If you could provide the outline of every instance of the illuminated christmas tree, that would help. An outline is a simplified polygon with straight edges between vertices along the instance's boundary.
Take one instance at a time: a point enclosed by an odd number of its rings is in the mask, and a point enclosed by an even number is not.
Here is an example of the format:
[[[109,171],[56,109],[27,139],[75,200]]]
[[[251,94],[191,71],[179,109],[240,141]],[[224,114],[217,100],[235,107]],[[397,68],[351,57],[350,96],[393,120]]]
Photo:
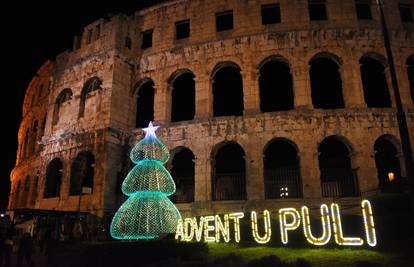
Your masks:
[[[162,234],[175,232],[177,223],[181,216],[179,212],[172,202],[167,197],[175,192],[175,184],[170,174],[163,165],[169,158],[169,153],[168,149],[156,136],[155,132],[159,126],[154,127],[150,121],[148,128],[144,128],[146,135],[132,150],[130,154],[131,160],[137,165],[129,172],[122,185],[122,192],[129,197],[119,209],[112,220],[111,229],[111,234],[113,238],[120,239],[151,239],[159,237]]]

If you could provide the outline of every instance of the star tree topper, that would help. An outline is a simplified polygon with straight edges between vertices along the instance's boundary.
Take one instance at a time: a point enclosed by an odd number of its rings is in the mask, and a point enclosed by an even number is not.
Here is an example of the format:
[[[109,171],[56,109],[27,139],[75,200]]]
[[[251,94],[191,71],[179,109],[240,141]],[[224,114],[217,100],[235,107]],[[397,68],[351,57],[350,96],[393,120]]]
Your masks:
[[[148,126],[147,128],[143,128],[143,132],[144,130],[146,134],[145,136],[146,138],[149,137],[157,138],[155,131],[160,127],[158,126],[153,126],[152,122],[150,121]]]

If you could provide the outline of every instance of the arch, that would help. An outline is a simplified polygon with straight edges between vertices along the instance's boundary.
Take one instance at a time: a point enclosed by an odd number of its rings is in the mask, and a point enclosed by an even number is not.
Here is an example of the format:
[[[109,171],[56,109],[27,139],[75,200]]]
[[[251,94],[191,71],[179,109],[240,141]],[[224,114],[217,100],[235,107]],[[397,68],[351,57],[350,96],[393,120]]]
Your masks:
[[[399,146],[396,146],[395,137],[387,135],[380,136],[375,142],[374,145],[375,160],[377,172],[377,176],[379,183],[379,187],[381,191],[385,193],[390,192],[401,192],[403,187],[402,183],[401,172],[401,166],[399,156]]]
[[[34,179],[33,184],[32,192],[31,197],[31,203],[33,206],[36,202],[38,194],[38,187],[39,179],[40,175],[38,171]]]
[[[377,52],[372,51],[370,52],[365,53],[361,56],[361,60],[363,58],[370,58],[375,60],[381,64],[384,68],[387,68],[388,66],[388,62],[386,57],[381,54]]]
[[[281,62],[287,64],[289,68],[291,67],[289,61],[284,56],[280,55],[271,55],[262,60],[258,65],[258,69],[260,70],[263,66],[270,62],[275,61]]]
[[[136,128],[142,128],[147,127],[149,122],[154,120],[154,99],[155,95],[154,82],[150,79],[144,79],[137,83],[136,87],[135,87],[134,91],[136,95],[136,118],[135,122],[136,124]]]
[[[23,159],[26,159],[28,157],[28,153],[29,139],[30,134],[29,130],[29,128],[26,132],[22,148],[22,153]]]
[[[173,75],[172,75],[170,79],[171,97],[171,122],[185,121],[194,119],[195,113],[195,87],[194,74],[189,70],[181,70]]]
[[[97,90],[101,90],[102,88],[102,83],[103,83],[101,79],[95,76],[90,78],[85,82],[81,92],[80,98],[80,102],[79,117],[83,117],[84,116],[85,108],[86,96],[90,93]]]
[[[356,172],[352,168],[351,155],[352,149],[351,145],[344,140],[344,138],[336,136],[328,136],[320,144],[318,148],[319,156],[318,158],[319,162],[320,176],[322,192],[323,197],[350,197],[359,195],[358,184]]]
[[[55,101],[54,107],[53,114],[52,124],[55,125],[58,123],[60,115],[60,110],[62,106],[62,104],[66,102],[71,100],[73,96],[73,93],[71,89],[69,88],[65,88],[60,92]]]
[[[27,202],[29,194],[30,188],[30,177],[28,174],[25,178],[24,182],[23,193],[20,200],[20,207],[24,207],[28,204]]]
[[[13,205],[15,208],[20,207],[20,203],[21,189],[21,182],[20,179],[17,183],[17,184],[14,189],[15,189],[14,192],[14,205]]]
[[[261,112],[268,112],[294,109],[294,102],[293,87],[292,76],[290,71],[289,64],[274,57],[266,59],[266,62],[261,63],[260,72],[259,83],[260,105]]]
[[[343,62],[341,58],[335,54],[330,52],[324,51],[323,51],[315,54],[311,57],[309,61],[310,63],[314,61],[314,60],[321,59],[325,59],[333,61],[336,65],[341,66],[343,65]]]
[[[217,64],[212,73],[213,81],[212,79],[213,102],[213,116],[239,116],[243,115],[244,106],[243,91],[243,83],[240,69],[238,65],[232,62],[223,62],[218,64]]]
[[[69,195],[91,194],[93,193],[94,177],[95,158],[93,154],[89,151],[81,151],[73,161],[71,167],[70,186]]]
[[[337,56],[327,53],[319,53],[313,57],[309,63],[310,67],[309,71],[311,84],[311,91],[312,101],[314,108],[331,109],[344,108],[344,104],[341,75],[339,66],[341,61]]]
[[[364,98],[366,103],[369,108],[374,108],[391,107],[391,100],[386,77],[384,72],[385,70],[383,63],[378,60],[378,56],[374,57],[372,53],[371,55],[365,55],[359,59],[362,84],[363,84]]]
[[[39,121],[35,120],[33,126],[30,136],[29,141],[29,155],[31,155],[35,152],[36,148],[36,144],[38,131],[38,122]]]
[[[265,199],[282,198],[297,198],[302,197],[302,184],[300,170],[300,164],[297,146],[290,140],[282,138],[275,138],[266,145],[263,152],[264,179],[265,187]]]
[[[193,152],[189,149],[185,147],[177,147],[172,151],[171,170],[170,172],[175,182],[176,186],[176,191],[171,200],[175,203],[189,203],[194,201],[195,181],[195,157]]]
[[[410,93],[412,99],[413,105],[414,103],[414,54],[409,57],[408,58],[406,62],[407,68],[407,72],[409,81]]]
[[[46,174],[45,187],[43,196],[44,198],[48,198],[59,197],[60,195],[60,189],[62,180],[63,168],[63,164],[60,158],[54,158],[48,165],[46,170]]]
[[[242,200],[246,199],[246,182],[245,180],[246,172],[245,153],[242,147],[236,142],[226,142],[217,145],[213,150],[215,152],[212,169],[213,171],[212,184],[213,200]]]
[[[235,63],[231,61],[224,61],[217,63],[213,69],[211,75],[211,77],[214,77],[218,71],[222,69],[223,68],[227,67],[231,67],[239,70],[240,72],[241,70],[241,69],[238,64]]]

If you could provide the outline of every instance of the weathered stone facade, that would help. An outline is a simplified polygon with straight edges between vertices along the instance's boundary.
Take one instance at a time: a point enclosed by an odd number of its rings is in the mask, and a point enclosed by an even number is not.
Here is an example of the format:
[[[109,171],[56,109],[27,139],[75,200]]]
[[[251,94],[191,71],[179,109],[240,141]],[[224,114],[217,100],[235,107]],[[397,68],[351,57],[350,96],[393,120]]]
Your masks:
[[[144,81],[152,80],[154,84],[154,121],[162,127],[158,135],[169,148],[186,147],[195,155],[194,202],[176,205],[185,213],[200,214],[219,212],[271,208],[288,205],[317,204],[323,201],[317,148],[326,137],[336,136],[349,146],[352,169],[356,171],[360,194],[378,188],[374,142],[383,135],[396,146],[401,158],[401,150],[394,98],[388,71],[378,10],[373,0],[371,6],[372,20],[358,20],[354,1],[326,0],[327,21],[309,21],[307,0],[279,0],[281,23],[261,25],[261,5],[276,3],[274,0],[211,0],[174,0],[139,11],[131,16],[117,15],[105,20],[101,19],[85,27],[79,45],[75,42],[74,49],[58,55],[54,62],[45,62],[27,89],[23,109],[23,119],[19,131],[19,145],[16,166],[11,174],[12,186],[9,208],[21,207],[75,211],[82,210],[102,216],[117,209],[124,197],[119,192],[119,180],[130,168],[128,152],[142,132],[135,127],[137,104],[137,93]],[[263,156],[266,145],[275,138],[283,138],[295,144],[298,150],[303,198],[265,199]],[[414,108],[406,62],[414,57],[414,23],[401,23],[398,1],[386,0],[386,18],[390,31],[401,96],[407,117],[411,139],[414,143]],[[246,200],[213,201],[212,180],[215,151],[228,141],[237,142],[245,151]],[[292,77],[294,101],[294,110],[261,113],[259,87],[260,66],[272,59],[288,63]],[[338,63],[345,108],[336,109],[318,109],[313,106],[309,62],[318,57],[330,59]],[[240,70],[243,87],[244,116],[213,116],[213,93],[214,73],[228,65],[236,65]],[[384,64],[392,107],[368,108],[365,101],[359,61],[362,57],[371,57]],[[193,120],[171,123],[171,95],[173,78],[189,70],[195,77],[195,115]],[[81,196],[69,194],[73,161],[81,151],[88,151],[94,155],[92,192]],[[54,158],[59,158],[62,164],[58,193],[51,197],[44,198],[47,167]],[[215,13],[228,10],[233,10],[234,29],[216,32]],[[175,40],[175,22],[190,20],[190,38]],[[142,32],[152,30],[152,47],[141,49]],[[359,197],[344,197],[341,202],[355,202]],[[90,81],[95,76],[102,82],[94,86]],[[67,95],[60,95],[65,88],[71,89]],[[401,176],[406,175],[401,159]],[[413,7],[414,1],[403,1]],[[46,115],[44,130],[41,126]]]

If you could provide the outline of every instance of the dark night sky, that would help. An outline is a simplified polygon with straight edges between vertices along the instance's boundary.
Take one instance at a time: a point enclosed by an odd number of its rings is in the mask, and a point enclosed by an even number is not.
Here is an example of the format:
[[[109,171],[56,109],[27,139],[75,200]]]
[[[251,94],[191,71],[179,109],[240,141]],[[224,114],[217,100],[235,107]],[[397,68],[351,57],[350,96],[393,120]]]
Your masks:
[[[2,163],[0,165],[0,209],[7,207],[7,196],[10,188],[9,175],[15,163],[17,144],[17,133],[21,118],[22,104],[25,90],[31,79],[35,75],[38,68],[48,59],[53,59],[59,53],[71,48],[74,35],[80,35],[84,26],[102,17],[106,17],[108,13],[121,13],[130,14],[139,9],[163,0],[117,0],[109,3],[101,2],[97,4],[93,1],[84,1],[80,2],[72,1],[68,2],[56,1],[15,1],[8,3],[7,8],[3,9],[1,20],[2,29],[1,36],[3,48],[2,55],[7,60],[2,62],[3,78],[7,83],[2,82],[1,106],[3,117],[6,121],[2,125],[2,142],[6,146],[1,152]]]

